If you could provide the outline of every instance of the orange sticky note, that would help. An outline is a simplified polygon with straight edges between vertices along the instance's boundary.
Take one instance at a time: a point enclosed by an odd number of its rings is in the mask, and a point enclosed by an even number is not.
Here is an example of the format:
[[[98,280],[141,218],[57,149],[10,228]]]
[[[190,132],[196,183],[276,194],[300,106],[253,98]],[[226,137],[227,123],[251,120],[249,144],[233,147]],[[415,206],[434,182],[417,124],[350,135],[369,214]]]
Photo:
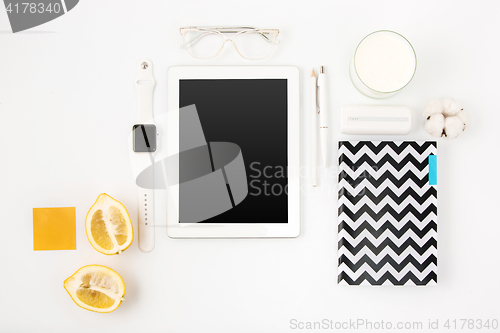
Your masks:
[[[76,250],[76,228],[75,207],[64,207],[60,208],[33,208],[33,243],[35,251],[46,250]]]

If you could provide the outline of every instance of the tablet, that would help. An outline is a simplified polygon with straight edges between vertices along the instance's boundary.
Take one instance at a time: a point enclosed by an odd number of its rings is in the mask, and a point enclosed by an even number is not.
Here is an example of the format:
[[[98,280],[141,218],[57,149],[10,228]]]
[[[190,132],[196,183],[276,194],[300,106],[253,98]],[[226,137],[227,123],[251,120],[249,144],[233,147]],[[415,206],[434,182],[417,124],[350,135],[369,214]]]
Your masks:
[[[206,238],[297,237],[300,232],[299,111],[299,73],[297,67],[283,66],[176,66],[168,68],[168,124],[164,142],[169,156],[168,168],[175,172],[168,172],[167,235],[173,238]]]

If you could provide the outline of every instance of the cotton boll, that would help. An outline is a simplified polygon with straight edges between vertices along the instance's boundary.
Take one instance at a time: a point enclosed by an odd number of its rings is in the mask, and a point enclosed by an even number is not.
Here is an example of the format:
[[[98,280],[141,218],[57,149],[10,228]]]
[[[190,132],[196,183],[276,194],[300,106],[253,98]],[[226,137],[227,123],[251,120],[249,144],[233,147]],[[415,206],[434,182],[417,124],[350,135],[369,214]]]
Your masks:
[[[451,98],[446,98],[442,100],[443,108],[443,112],[445,116],[453,116],[457,114],[459,112],[463,110],[460,104]]]
[[[470,118],[467,112],[465,111],[461,111],[456,114],[456,117],[460,118],[464,124],[464,129],[470,126]]]
[[[443,130],[445,126],[445,118],[443,114],[438,113],[430,116],[427,120],[425,124],[425,129],[426,129],[428,133],[435,137],[441,137],[443,133]]]
[[[446,117],[445,122],[445,128],[446,136],[449,138],[455,138],[464,131],[465,126],[464,123],[459,117],[455,116],[449,116],[451,117]]]
[[[427,119],[428,118],[434,114],[441,114],[443,111],[443,105],[441,99],[435,98],[430,100],[429,100],[424,110],[422,115]]]
[[[442,99],[443,111],[444,111],[450,107],[450,105],[455,101],[451,98],[444,98]]]
[[[425,129],[432,135],[436,137],[440,137],[444,136],[450,138],[457,138],[466,128],[470,126],[470,118],[468,113],[464,111],[460,104],[451,98],[445,98],[443,99],[431,99],[426,106],[423,115],[427,120],[425,124]]]

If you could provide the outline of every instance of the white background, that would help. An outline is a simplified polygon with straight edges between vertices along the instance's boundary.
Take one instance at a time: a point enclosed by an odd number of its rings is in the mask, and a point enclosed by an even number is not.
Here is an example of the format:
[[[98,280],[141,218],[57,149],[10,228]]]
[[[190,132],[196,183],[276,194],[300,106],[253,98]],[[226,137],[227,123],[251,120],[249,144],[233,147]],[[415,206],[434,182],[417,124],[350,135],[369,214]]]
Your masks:
[[[375,321],[422,321],[425,328],[429,319],[438,319],[441,327],[446,319],[499,319],[499,208],[498,141],[500,118],[498,92],[500,68],[499,25],[500,2],[496,1],[190,1],[107,1],[85,0],[64,16],[23,33],[11,34],[6,12],[0,7],[0,199],[0,332],[290,332],[290,320],[306,321],[364,319]],[[136,240],[121,256],[104,256],[94,250],[85,237],[84,215],[101,192],[105,192],[124,202],[132,217],[136,216],[136,189],[130,168],[127,139],[137,111],[134,84],[136,62],[144,56],[153,60],[156,78],[155,115],[166,112],[166,70],[170,65],[297,65],[301,74],[301,163],[305,167],[302,198],[302,233],[298,239],[208,240],[170,240],[162,228],[157,231],[155,251],[146,254],[139,251]],[[396,139],[392,137],[340,137],[337,121],[341,104],[401,104],[411,106],[415,122],[412,133],[401,139],[433,139],[424,131],[420,114],[428,98],[452,96],[460,101],[473,118],[473,124],[458,140],[439,139],[439,286],[426,288],[337,287],[337,229],[336,160],[321,175],[319,188],[310,187],[310,99],[309,78],[312,66],[325,65],[330,83],[329,95],[334,133],[330,151],[335,156],[338,139]],[[417,52],[418,70],[411,84],[397,95],[384,101],[372,100],[360,94],[349,81],[348,66],[357,43],[368,33],[380,29],[393,29],[408,38]],[[203,61],[192,59],[180,47],[179,26],[225,24],[250,25],[265,28],[279,28],[281,43],[272,57],[255,63],[240,58],[228,45],[219,59]],[[114,313],[104,315],[85,311],[74,304],[62,286],[64,280],[80,267],[92,263],[110,266],[124,278],[127,287],[126,300]],[[77,251],[34,252],[32,241],[32,207],[76,207]]]

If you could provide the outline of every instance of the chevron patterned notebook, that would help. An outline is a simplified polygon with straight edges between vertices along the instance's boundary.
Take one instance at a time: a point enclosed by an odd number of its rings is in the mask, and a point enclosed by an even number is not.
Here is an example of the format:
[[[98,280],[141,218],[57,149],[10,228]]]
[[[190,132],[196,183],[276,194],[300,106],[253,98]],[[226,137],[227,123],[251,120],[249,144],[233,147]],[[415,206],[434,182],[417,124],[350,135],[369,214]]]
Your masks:
[[[350,285],[431,285],[437,282],[437,143],[405,141],[401,142],[384,141],[380,142],[362,141],[339,141],[338,254],[338,283]]]

